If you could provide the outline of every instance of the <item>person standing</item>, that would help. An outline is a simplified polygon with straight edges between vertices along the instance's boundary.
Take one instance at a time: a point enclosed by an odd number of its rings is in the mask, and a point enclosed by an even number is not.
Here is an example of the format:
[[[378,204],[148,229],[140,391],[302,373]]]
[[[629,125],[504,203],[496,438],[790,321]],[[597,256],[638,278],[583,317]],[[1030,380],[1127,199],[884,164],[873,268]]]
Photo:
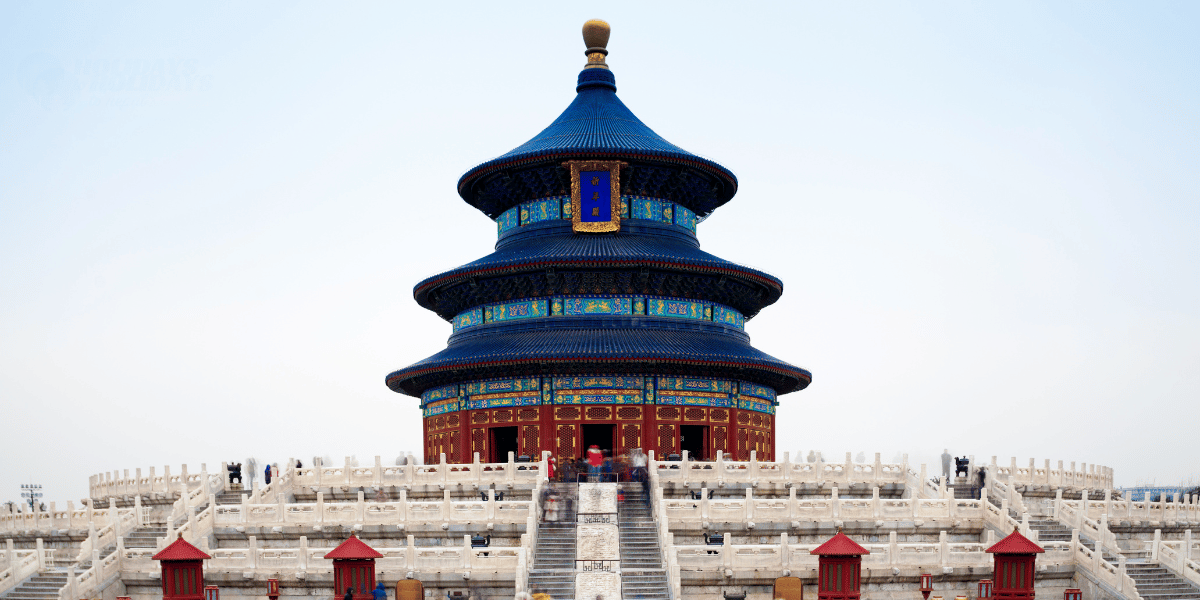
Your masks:
[[[604,457],[603,452],[599,449],[598,445],[592,444],[587,451],[587,460],[589,476],[589,481],[593,482],[597,481],[600,471],[604,461]]]
[[[346,592],[343,598],[343,600],[354,600],[353,590],[351,587],[347,587]]]
[[[257,471],[257,461],[252,457],[246,459],[245,464],[249,488],[253,490],[255,478]]]
[[[375,589],[372,593],[373,597],[373,600],[387,600],[387,590],[382,582],[378,582]]]
[[[272,478],[272,469],[269,463],[265,468],[264,474],[265,480],[265,485],[270,485]]]
[[[945,448],[941,458],[942,474],[943,480],[950,484],[950,475],[952,467],[952,461],[954,457],[947,451],[949,450]]]

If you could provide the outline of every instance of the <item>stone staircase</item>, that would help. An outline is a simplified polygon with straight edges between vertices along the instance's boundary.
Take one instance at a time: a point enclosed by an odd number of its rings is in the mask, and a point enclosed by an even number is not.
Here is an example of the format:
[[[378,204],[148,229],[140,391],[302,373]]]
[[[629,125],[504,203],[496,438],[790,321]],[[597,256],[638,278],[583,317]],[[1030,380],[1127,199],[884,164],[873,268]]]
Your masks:
[[[620,487],[624,494],[624,502],[619,503],[618,512],[622,597],[668,600],[670,591],[667,574],[662,562],[661,549],[656,525],[641,485],[637,483],[621,483]]]
[[[560,520],[555,522],[543,522],[538,525],[538,536],[534,551],[533,564],[528,576],[531,593],[545,593],[556,600],[573,600],[575,591],[575,562],[577,545],[575,503],[578,493],[578,484],[553,484],[563,507],[559,512]],[[571,502],[562,502],[570,496]],[[572,506],[571,510],[566,510],[566,505]]]
[[[216,505],[232,505],[241,504],[243,498],[249,496],[253,491],[249,489],[242,489],[244,490],[230,491],[223,491],[216,495]]]
[[[1135,582],[1138,594],[1145,600],[1193,600],[1200,599],[1200,590],[1189,582],[1165,568],[1153,563],[1143,562],[1141,563],[1127,563],[1126,568],[1127,573]]]
[[[124,537],[124,546],[127,548],[156,548],[159,539],[165,536],[167,531],[165,525],[150,525],[142,527],[136,528]]]
[[[0,596],[5,600],[58,600],[60,592],[67,583],[71,571],[67,569],[36,574],[23,582],[18,586]],[[77,576],[81,571],[75,570]]]

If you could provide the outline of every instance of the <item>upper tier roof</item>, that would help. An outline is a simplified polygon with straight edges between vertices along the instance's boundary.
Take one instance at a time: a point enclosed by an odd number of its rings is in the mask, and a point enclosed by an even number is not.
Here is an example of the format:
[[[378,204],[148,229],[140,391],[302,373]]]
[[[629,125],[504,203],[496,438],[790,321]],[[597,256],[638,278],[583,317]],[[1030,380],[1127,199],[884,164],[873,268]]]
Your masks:
[[[561,174],[546,171],[544,167],[556,167],[568,159],[621,159],[633,165],[664,165],[684,170],[671,178],[690,181],[676,182],[676,186],[694,188],[680,198],[671,198],[703,217],[731,199],[737,190],[737,179],[731,171],[715,162],[693,154],[667,141],[638,119],[616,95],[615,77],[600,57],[598,62],[591,62],[578,76],[576,98],[553,123],[529,141],[498,157],[474,167],[461,177],[458,184],[459,195],[469,203],[493,218],[522,199],[514,191],[561,185]],[[516,172],[542,166],[541,172],[514,176]],[[589,48],[589,57],[600,56],[597,50],[607,53],[603,48]],[[529,191],[526,200],[538,197],[539,191]]]

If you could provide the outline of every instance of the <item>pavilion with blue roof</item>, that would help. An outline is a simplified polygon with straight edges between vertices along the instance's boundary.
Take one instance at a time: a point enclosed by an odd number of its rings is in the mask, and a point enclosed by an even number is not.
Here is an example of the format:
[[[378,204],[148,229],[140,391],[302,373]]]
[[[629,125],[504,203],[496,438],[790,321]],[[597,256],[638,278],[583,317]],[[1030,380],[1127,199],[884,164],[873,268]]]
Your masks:
[[[458,181],[459,196],[497,222],[498,238],[493,254],[419,282],[413,291],[417,303],[451,322],[454,330],[444,351],[386,376],[388,388],[422,399],[426,461],[470,462],[477,451],[484,461],[501,462],[511,453],[536,457],[544,450],[559,458],[578,458],[593,444],[618,454],[638,447],[665,456],[685,452],[698,459],[713,458],[719,450],[734,459],[773,459],[775,444],[774,418],[778,395],[806,388],[812,374],[751,347],[744,323],[782,295],[781,280],[701,251],[696,231],[698,222],[734,197],[738,182],[727,168],[672,145],[639,120],[617,97],[615,78],[606,62],[609,25],[599,20],[583,26],[588,62],[578,77],[575,99],[549,127],[519,147],[473,168]]]

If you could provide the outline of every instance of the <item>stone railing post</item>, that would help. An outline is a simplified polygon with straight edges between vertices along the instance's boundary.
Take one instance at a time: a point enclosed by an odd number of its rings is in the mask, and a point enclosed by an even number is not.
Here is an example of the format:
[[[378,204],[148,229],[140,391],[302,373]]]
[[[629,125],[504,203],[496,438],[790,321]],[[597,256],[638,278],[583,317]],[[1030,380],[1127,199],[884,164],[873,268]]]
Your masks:
[[[373,469],[372,480],[373,485],[378,486],[382,486],[383,469],[381,455],[376,455]]]
[[[1151,553],[1152,553],[1151,560],[1153,562],[1160,562],[1160,552],[1162,540],[1161,529],[1155,529],[1152,542]]]
[[[416,548],[414,535],[408,534],[406,537],[406,551],[405,553],[406,569],[411,571],[415,569],[416,565]]]
[[[758,480],[759,472],[759,464],[757,460],[756,451],[752,450],[750,453],[749,467],[749,475],[752,485],[756,485]]]
[[[1055,521],[1061,520],[1062,502],[1062,488],[1056,489],[1055,497],[1053,505],[1053,517]]]
[[[839,490],[837,485],[834,485],[831,490],[831,499],[830,504],[832,516],[833,519],[840,519],[840,505]]]
[[[707,485],[705,484],[701,489],[700,512],[701,521],[707,521],[708,519],[710,507],[709,502]]]
[[[42,537],[37,537],[35,543],[35,547],[38,573],[42,573],[47,570],[45,561],[44,544]]]
[[[515,474],[516,470],[515,465],[515,452],[511,451],[508,454],[508,463],[506,477],[506,481],[510,488],[515,480]]]
[[[947,567],[949,563],[948,535],[946,531],[944,530],[939,532],[939,545],[938,549],[939,559],[939,565],[943,568]]]
[[[754,517],[754,510],[753,487],[747,487],[745,490],[744,513],[744,521],[747,522],[751,521]]]
[[[1088,499],[1088,493],[1085,488],[1081,493],[1080,507],[1076,512],[1074,527],[1082,530],[1084,522],[1084,514],[1086,510]]]
[[[248,556],[250,563],[250,570],[257,570],[257,564],[258,552],[256,536],[248,536]]]
[[[788,542],[788,534],[784,532],[780,534],[779,551],[783,570],[788,570],[790,565],[790,554]]]
[[[323,492],[318,490],[316,498],[317,524],[323,523],[325,518],[325,512]]]
[[[872,497],[871,501],[872,509],[872,516],[877,519],[881,516],[881,502],[878,484],[874,486],[872,486]]]
[[[888,533],[888,558],[887,563],[890,565],[896,565],[899,559],[899,552],[897,539],[898,539],[896,530]]]
[[[681,462],[680,466],[681,472],[681,479],[685,487],[688,487],[690,474],[689,453],[687,450],[681,450]]]
[[[303,573],[307,572],[309,555],[309,549],[307,536],[300,536],[299,541],[299,571]]]
[[[365,494],[364,490],[360,490],[357,492],[356,507],[356,523],[362,523],[365,521]]]
[[[874,455],[873,471],[872,476],[872,481],[876,482],[880,481],[882,468],[881,453],[877,452]]]

